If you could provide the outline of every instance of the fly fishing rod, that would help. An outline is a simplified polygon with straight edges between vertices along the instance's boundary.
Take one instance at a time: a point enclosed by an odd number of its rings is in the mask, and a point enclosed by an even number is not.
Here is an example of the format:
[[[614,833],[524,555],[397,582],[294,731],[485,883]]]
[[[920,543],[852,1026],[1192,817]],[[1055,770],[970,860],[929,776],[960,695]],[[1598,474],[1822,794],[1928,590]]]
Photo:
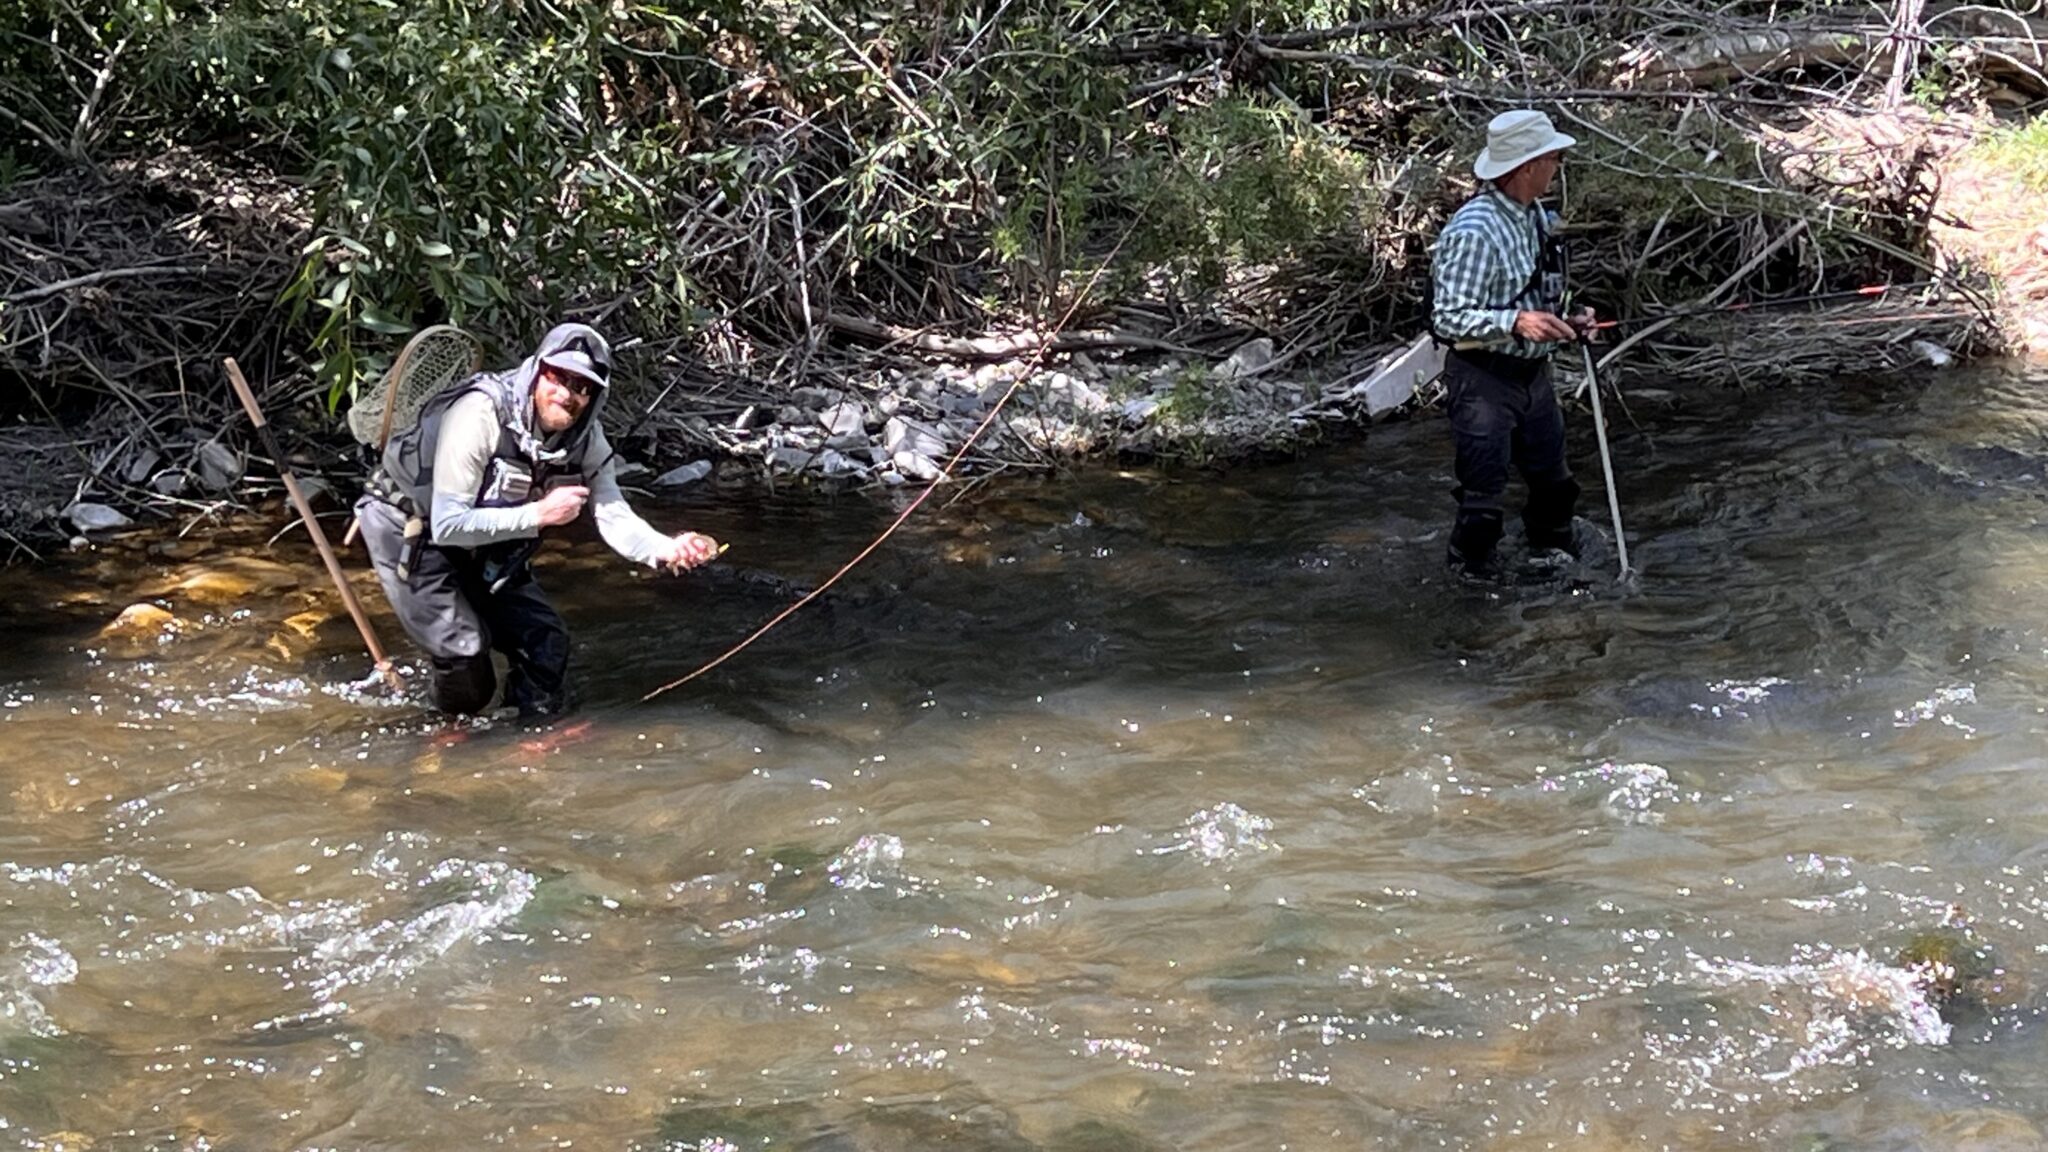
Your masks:
[[[1843,301],[1876,299],[1893,292],[1904,292],[1938,286],[1941,281],[1930,279],[1898,284],[1877,284],[1852,289],[1796,296],[1704,306],[1641,316],[1594,322],[1590,329],[1603,330],[1694,317],[1740,313],[1786,307],[1806,306]]]

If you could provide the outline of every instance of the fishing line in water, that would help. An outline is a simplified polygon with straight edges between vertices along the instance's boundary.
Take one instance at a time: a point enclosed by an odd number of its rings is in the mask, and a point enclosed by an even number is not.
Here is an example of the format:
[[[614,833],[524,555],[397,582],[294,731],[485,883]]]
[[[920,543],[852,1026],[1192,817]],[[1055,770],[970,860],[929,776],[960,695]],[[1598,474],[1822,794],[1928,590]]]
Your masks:
[[[657,687],[639,698],[642,703],[682,686],[722,665],[827,591],[856,566],[877,550],[947,481],[966,454],[990,428],[1023,383],[1030,378],[1052,350],[1058,336],[1065,330],[1144,217],[1142,212],[1132,222],[1054,326],[1044,336],[1035,352],[971,433],[940,470],[939,475],[925,486],[882,532],[830,576],[724,652],[684,676]]]

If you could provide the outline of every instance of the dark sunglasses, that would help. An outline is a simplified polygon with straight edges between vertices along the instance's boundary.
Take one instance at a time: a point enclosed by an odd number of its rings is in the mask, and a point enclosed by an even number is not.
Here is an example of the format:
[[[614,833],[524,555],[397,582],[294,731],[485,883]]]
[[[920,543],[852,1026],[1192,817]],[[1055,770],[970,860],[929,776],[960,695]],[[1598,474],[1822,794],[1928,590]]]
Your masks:
[[[585,399],[589,398],[597,391],[598,384],[583,375],[550,365],[548,371],[549,378],[558,385]]]

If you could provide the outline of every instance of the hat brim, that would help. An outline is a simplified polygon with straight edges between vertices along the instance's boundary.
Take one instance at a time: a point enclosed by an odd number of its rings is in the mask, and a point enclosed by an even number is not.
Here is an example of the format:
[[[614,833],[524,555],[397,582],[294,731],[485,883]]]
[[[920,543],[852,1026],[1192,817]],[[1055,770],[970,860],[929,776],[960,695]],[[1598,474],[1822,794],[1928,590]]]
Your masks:
[[[1473,165],[1474,175],[1481,179],[1492,180],[1505,175],[1524,164],[1539,157],[1573,147],[1578,141],[1574,137],[1561,133],[1554,133],[1548,142],[1539,147],[1508,156],[1496,158],[1489,150],[1483,150]]]
[[[540,360],[541,364],[583,377],[602,387],[607,385],[607,380],[593,369],[587,360],[578,353],[567,356],[543,356]]]

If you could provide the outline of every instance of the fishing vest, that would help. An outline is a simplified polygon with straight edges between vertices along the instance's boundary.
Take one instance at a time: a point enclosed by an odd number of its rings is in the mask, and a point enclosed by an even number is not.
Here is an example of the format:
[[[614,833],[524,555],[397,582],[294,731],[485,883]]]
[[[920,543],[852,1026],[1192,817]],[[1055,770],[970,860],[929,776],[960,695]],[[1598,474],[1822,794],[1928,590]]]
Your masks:
[[[594,420],[595,404],[590,405],[557,447],[543,447],[544,437],[534,426],[529,384],[522,388],[520,371],[479,374],[432,397],[423,408],[416,425],[391,439],[370,489],[406,514],[424,522],[425,543],[431,543],[434,464],[443,419],[456,401],[478,391],[490,397],[495,409],[500,436],[473,502],[480,508],[515,507],[544,497],[550,480],[566,475],[581,476],[582,459]]]
[[[1523,286],[1504,307],[1512,306],[1533,291],[1538,293],[1535,309],[1563,316],[1569,276],[1569,253],[1566,241],[1552,232],[1552,213],[1544,209],[1537,214],[1538,255],[1530,274]],[[1456,347],[1456,341],[1444,336],[1435,328],[1436,308],[1436,282],[1433,270],[1425,282],[1424,303],[1427,330],[1436,344],[1446,348]],[[1487,195],[1490,189],[1476,195]]]

